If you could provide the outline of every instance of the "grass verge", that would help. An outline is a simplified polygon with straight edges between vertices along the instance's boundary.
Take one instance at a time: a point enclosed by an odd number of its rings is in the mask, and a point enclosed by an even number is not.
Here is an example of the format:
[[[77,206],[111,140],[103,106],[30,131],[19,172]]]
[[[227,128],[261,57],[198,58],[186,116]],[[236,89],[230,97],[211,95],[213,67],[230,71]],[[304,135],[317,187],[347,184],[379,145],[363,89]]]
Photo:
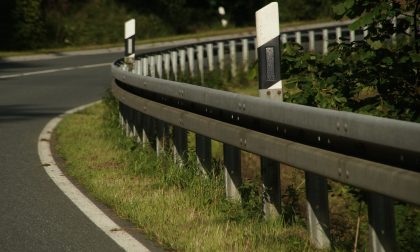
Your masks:
[[[65,118],[56,130],[57,150],[65,161],[67,174],[75,178],[98,199],[110,207],[122,218],[128,219],[144,231],[147,235],[167,248],[186,251],[314,251],[309,244],[302,224],[286,225],[282,219],[275,221],[265,221],[259,211],[261,202],[257,194],[250,193],[242,203],[227,201],[224,196],[224,181],[219,167],[213,175],[205,177],[200,172],[193,161],[188,162],[185,167],[181,168],[174,164],[169,157],[156,157],[152,151],[146,148],[142,148],[136,143],[124,136],[118,125],[116,108],[113,102],[99,104]],[[252,192],[252,185],[247,185],[247,191]]]

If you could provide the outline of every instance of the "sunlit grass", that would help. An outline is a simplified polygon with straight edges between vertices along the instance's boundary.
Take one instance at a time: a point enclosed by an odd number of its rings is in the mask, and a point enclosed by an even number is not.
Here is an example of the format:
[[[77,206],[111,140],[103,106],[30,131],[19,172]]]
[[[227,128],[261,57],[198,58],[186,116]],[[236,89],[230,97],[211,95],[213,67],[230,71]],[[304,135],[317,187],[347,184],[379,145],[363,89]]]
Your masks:
[[[281,219],[274,221],[265,221],[259,212],[246,207],[246,203],[230,202],[225,199],[223,173],[218,171],[209,176],[202,176],[192,159],[182,168],[174,164],[168,156],[157,158],[155,153],[148,148],[144,149],[131,140],[123,136],[122,131],[117,126],[115,112],[103,104],[99,104],[84,111],[66,117],[56,130],[57,148],[66,161],[66,172],[77,180],[92,193],[92,195],[113,209],[120,217],[130,220],[150,237],[168,248],[184,251],[313,251],[308,242],[305,229],[300,225],[286,226]]]

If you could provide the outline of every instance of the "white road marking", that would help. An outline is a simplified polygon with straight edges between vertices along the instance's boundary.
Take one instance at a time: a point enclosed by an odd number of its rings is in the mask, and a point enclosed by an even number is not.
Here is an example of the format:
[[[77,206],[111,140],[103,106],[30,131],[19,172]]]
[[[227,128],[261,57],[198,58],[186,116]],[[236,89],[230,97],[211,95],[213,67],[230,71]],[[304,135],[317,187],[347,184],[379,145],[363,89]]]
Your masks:
[[[91,201],[87,197],[81,193],[79,189],[72,184],[70,180],[66,177],[57,165],[51,153],[50,146],[51,135],[55,128],[65,115],[74,113],[96,103],[89,104],[68,111],[61,115],[50,120],[41,133],[38,140],[38,153],[42,164],[46,172],[58,187],[83,213],[107,235],[126,251],[149,251],[145,246],[125,231],[105,214]]]
[[[60,68],[37,71],[23,73],[4,75],[0,75],[0,79],[4,79],[21,77],[25,76],[38,75],[51,73],[65,71],[75,70],[80,69],[84,69],[100,67],[109,66],[112,64],[108,62],[109,63],[103,63],[87,65]]]

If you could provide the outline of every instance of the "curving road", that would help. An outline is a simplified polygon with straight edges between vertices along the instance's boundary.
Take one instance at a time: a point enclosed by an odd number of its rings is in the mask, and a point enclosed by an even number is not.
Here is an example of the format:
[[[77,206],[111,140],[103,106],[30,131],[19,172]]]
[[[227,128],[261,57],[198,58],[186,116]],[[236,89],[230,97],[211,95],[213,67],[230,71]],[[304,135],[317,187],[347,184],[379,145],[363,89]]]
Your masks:
[[[50,59],[14,60],[0,60],[0,251],[121,251],[121,248],[98,228],[62,193],[46,174],[39,160],[37,149],[37,140],[42,129],[49,120],[69,109],[100,99],[110,84],[111,79],[110,68],[110,62],[122,56],[122,52],[89,55],[58,56]],[[155,250],[154,246],[149,244],[149,249]]]

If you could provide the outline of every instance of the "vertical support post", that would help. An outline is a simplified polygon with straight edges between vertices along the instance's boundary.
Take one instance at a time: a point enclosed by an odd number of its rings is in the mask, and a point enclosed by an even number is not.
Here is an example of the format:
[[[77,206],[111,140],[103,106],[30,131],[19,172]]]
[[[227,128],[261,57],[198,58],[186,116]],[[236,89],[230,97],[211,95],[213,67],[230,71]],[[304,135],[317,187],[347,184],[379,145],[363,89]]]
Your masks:
[[[298,31],[296,32],[295,33],[295,41],[297,44],[301,44],[301,33],[302,32]]]
[[[245,73],[248,72],[249,64],[249,52],[248,39],[243,39],[241,40],[242,44],[242,68]]]
[[[224,163],[225,181],[226,197],[231,200],[235,200],[240,201],[241,197],[239,190],[239,186],[240,187],[242,183],[241,172],[241,165],[240,150],[233,146],[227,144],[223,144],[223,157],[224,155],[223,161]]]
[[[186,66],[186,51],[185,49],[181,49],[180,51],[179,49],[180,61],[180,69],[182,76],[185,76]]]
[[[213,48],[213,44],[210,43],[206,45],[207,56],[208,62],[208,67],[209,71],[213,71],[214,69],[214,65]]]
[[[134,115],[134,109],[130,107],[128,107],[128,119],[129,131],[128,135],[130,138],[134,138],[135,136],[135,132]]]
[[[340,44],[341,42],[342,32],[342,28],[340,27],[336,27],[336,43]]]
[[[162,63],[162,55],[160,54],[158,55],[156,55],[156,63],[157,73],[159,78],[163,78]]]
[[[369,192],[368,197],[368,209],[369,227],[369,231],[370,251],[375,252],[396,251],[395,230],[394,207],[392,199],[382,195],[373,192]]]
[[[195,70],[194,53],[194,48],[190,47],[188,48],[187,49],[187,53],[189,68],[190,73],[190,77],[194,77],[195,75]]]
[[[258,56],[257,43],[257,39],[255,36],[254,41],[254,49],[255,57],[255,61],[258,60]]]
[[[330,248],[331,244],[329,236],[329,214],[328,195],[327,182],[325,178],[310,172],[305,173],[306,196],[307,216],[308,224],[308,228],[310,235],[310,239],[313,244],[318,248],[322,249],[326,249]]]
[[[368,28],[366,25],[363,29],[363,33],[364,39],[366,39],[369,33]]]
[[[355,31],[354,30],[350,30],[350,42],[354,42],[355,40]]]
[[[234,40],[230,40],[232,41],[229,41],[229,49],[230,57],[231,73],[232,77],[236,77],[237,70],[236,61],[236,42]]]
[[[157,156],[158,156],[164,153],[167,144],[168,134],[168,125],[164,122],[160,120],[156,120],[156,152]]]
[[[155,123],[155,119],[145,114],[143,114],[142,119],[143,131],[142,136],[143,134],[143,148],[147,147],[148,143],[152,149],[156,149],[155,144],[156,144],[155,140],[156,138]]]
[[[166,79],[170,79],[170,55],[169,53],[165,53],[164,56],[164,69],[166,77]]]
[[[281,34],[281,38],[280,36],[281,40],[282,45],[283,44],[287,43],[288,39],[288,37],[286,33]]]
[[[177,126],[173,126],[173,143],[174,147],[173,151],[174,155],[174,161],[179,164],[181,165],[185,163],[187,159],[187,131],[184,129]]]
[[[127,65],[128,71],[132,71],[135,57],[135,20],[133,19],[129,19],[131,20],[126,21],[124,25],[124,30],[125,48],[125,52],[124,63]]]
[[[203,172],[204,174],[208,174],[211,168],[211,139],[207,137],[197,134],[196,135],[196,149],[197,159],[199,166]]]
[[[136,141],[137,143],[141,143],[142,141],[142,125],[141,120],[142,116],[141,112],[137,111],[135,111],[135,113],[134,118],[135,116],[134,122],[136,133],[135,131]]]
[[[136,74],[141,75],[142,75],[142,69],[141,60],[135,60],[134,65],[135,70],[134,70]]]
[[[218,60],[219,68],[222,72],[224,69],[224,44],[223,42],[219,42],[217,43],[218,51]]]
[[[323,29],[322,32],[323,49],[323,54],[327,54],[328,52],[328,46],[329,42],[328,33],[328,29]]]
[[[174,75],[175,81],[178,79],[178,52],[176,51],[172,51],[171,54],[172,70]]]
[[[149,56],[148,58],[150,65],[150,71],[151,77],[155,77],[156,75],[155,60],[155,56]]]
[[[257,45],[259,62],[258,61],[259,81],[259,87],[260,97],[277,100],[281,102],[283,100],[282,85],[280,74],[280,49],[279,38],[280,34],[278,6],[278,2],[272,2],[256,12]],[[281,202],[280,179],[280,170],[279,163],[264,157],[260,157],[261,171],[263,182],[263,208],[265,217],[269,219],[279,217]]]
[[[204,54],[203,47],[202,45],[198,45],[197,48],[197,52],[198,68],[199,70],[201,83],[204,83]]]
[[[144,76],[148,76],[149,73],[148,68],[148,59],[149,58],[145,57],[142,59],[143,65],[143,74]]]
[[[315,34],[313,30],[311,30],[308,32],[309,46],[309,51],[315,51]]]

